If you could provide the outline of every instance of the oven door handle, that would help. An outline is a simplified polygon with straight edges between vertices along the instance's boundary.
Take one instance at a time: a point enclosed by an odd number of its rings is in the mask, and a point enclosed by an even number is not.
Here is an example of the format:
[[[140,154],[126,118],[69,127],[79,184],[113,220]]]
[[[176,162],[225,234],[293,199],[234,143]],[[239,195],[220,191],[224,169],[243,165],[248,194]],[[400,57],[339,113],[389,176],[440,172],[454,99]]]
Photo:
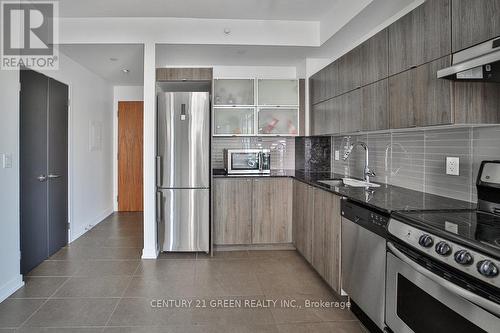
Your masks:
[[[498,316],[500,315],[500,305],[483,298],[467,290],[460,287],[437,275],[429,271],[413,261],[412,259],[408,257],[402,252],[395,247],[391,242],[387,242],[387,246],[394,255],[402,261],[421,274],[438,284],[442,287],[451,292],[460,296],[470,302],[485,309],[494,314]]]

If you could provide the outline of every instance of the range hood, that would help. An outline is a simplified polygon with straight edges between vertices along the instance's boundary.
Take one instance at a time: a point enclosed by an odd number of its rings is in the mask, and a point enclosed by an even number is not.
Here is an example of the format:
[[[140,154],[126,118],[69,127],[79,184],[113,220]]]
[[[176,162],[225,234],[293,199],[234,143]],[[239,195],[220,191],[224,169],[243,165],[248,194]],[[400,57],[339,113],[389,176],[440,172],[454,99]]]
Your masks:
[[[437,77],[440,78],[461,81],[475,81],[500,82],[500,37],[499,37],[453,54],[452,66],[442,69],[437,72]]]

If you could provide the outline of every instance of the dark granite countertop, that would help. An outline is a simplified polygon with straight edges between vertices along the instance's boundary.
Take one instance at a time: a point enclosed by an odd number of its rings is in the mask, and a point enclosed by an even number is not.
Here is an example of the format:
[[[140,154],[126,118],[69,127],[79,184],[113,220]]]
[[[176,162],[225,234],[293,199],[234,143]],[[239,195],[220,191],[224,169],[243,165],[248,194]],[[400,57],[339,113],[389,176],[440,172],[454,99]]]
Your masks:
[[[331,186],[317,182],[323,180],[343,178],[343,175],[327,172],[307,172],[296,170],[284,170],[282,171],[274,170],[268,175],[228,175],[222,170],[214,170],[213,178],[264,177],[290,177],[310,185],[336,194],[345,197],[350,200],[389,214],[393,212],[400,211],[434,210],[463,209],[475,209],[476,205],[472,203],[423,192],[386,184],[380,184],[381,187],[368,189],[345,186]]]

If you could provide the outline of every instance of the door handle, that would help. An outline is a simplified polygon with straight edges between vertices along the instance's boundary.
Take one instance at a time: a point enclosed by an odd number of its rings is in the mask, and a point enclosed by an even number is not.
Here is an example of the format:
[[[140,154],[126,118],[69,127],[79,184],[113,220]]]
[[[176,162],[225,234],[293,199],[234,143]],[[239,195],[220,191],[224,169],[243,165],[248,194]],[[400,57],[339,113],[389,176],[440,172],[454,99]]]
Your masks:
[[[50,179],[56,179],[61,177],[60,175],[56,174],[49,174],[48,177]]]
[[[156,182],[157,186],[161,186],[163,181],[162,178],[163,173],[162,172],[162,157],[160,156],[156,156]]]
[[[158,222],[162,222],[162,204],[163,206],[162,199],[163,199],[162,194],[159,190],[156,194],[157,194],[156,203],[156,207],[157,211],[156,213]]]
[[[45,182],[47,180],[47,176],[46,176],[43,174],[39,176],[38,175],[37,180],[40,182]]]
[[[409,258],[402,252],[397,249],[391,242],[387,242],[387,247],[396,257],[416,271],[439,285],[450,292],[462,297],[463,298],[468,301],[487,310],[496,315],[500,315],[500,306],[497,304],[479,296],[467,290],[462,288],[447,280],[429,271],[413,261],[413,260]]]

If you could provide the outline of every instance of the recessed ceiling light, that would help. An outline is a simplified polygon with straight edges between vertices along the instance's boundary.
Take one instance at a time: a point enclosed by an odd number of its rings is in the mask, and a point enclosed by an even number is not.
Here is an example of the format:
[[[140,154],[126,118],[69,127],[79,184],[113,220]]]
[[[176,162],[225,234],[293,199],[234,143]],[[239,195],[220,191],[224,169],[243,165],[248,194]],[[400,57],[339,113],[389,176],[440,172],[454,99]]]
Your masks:
[[[109,58],[109,60],[115,62],[113,61],[118,61],[118,58],[114,57],[110,57],[112,58]]]
[[[122,72],[126,74],[127,74],[131,71],[128,69],[122,69]]]

